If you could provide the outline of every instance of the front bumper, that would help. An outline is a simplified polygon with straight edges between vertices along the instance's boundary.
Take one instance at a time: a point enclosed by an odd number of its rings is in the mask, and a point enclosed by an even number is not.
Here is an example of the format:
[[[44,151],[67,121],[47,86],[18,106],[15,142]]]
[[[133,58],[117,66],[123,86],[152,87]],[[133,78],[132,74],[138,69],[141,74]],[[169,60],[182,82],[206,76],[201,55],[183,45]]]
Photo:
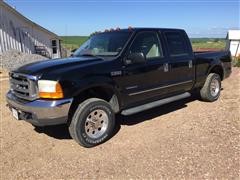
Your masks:
[[[29,122],[34,125],[39,126],[45,126],[52,125],[63,124],[67,123],[68,117],[68,115],[72,101],[72,99],[50,100],[44,100],[40,99],[33,101],[25,101],[18,98],[10,91],[9,91],[6,96],[7,102],[9,107],[17,110],[19,115],[19,119],[22,120]]]

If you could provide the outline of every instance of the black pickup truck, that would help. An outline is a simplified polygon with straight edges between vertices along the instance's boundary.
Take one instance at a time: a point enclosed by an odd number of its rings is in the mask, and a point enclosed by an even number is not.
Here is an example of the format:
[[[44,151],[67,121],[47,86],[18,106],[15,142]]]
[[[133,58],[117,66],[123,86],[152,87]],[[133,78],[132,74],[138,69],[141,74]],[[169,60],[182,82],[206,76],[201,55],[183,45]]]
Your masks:
[[[112,136],[115,125],[115,114],[129,115],[164,104],[189,97],[193,91],[199,91],[201,98],[205,101],[214,101],[219,98],[221,89],[221,81],[229,76],[231,72],[231,59],[230,52],[226,51],[218,52],[202,52],[194,53],[191,46],[190,40],[184,30],[178,29],[148,28],[130,28],[121,30],[107,31],[93,35],[69,58],[43,61],[36,63],[32,63],[21,67],[9,73],[11,88],[6,96],[8,105],[16,119],[28,121],[35,126],[43,126],[61,124],[67,124],[71,137],[84,147],[92,147],[105,141]]]

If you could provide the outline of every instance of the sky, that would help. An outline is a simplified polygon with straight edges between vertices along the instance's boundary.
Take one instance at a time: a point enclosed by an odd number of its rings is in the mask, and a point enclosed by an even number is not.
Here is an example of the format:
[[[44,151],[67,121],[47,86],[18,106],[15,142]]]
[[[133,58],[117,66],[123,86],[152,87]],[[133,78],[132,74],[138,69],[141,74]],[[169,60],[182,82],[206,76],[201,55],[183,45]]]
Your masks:
[[[103,31],[106,29],[119,27],[122,28],[127,28],[128,26],[137,27],[152,27],[175,28],[181,28],[185,29],[190,37],[226,37],[227,30],[232,29],[240,29],[240,4],[239,0],[154,0],[84,0],[4,0],[10,5],[16,8],[21,13],[28,18],[55,33],[59,35],[67,36],[80,35],[84,36],[90,34],[95,31]]]

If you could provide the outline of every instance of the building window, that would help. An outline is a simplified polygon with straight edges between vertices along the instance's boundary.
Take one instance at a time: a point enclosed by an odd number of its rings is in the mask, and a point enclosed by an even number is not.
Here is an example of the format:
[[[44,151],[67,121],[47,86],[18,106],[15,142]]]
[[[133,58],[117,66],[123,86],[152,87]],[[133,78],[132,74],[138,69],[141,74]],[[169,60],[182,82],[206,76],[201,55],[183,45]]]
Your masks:
[[[52,40],[52,48],[53,54],[57,54],[57,40]]]
[[[52,40],[52,46],[56,46],[57,45],[57,41],[56,40]]]
[[[53,54],[56,54],[57,52],[57,48],[55,47],[51,48],[53,49]]]

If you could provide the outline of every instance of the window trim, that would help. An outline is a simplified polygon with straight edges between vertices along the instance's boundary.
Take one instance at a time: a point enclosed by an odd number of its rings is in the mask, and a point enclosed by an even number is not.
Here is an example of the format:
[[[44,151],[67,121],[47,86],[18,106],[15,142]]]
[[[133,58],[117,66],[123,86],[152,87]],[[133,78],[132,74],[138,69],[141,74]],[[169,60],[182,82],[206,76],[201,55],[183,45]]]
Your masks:
[[[162,44],[163,46],[163,44],[160,40],[159,35],[157,31],[153,31],[149,30],[148,31],[144,31],[136,32],[136,33],[129,46],[126,53],[126,57],[130,54],[130,50],[132,46],[132,45],[139,34],[146,33],[152,33],[156,35],[157,36],[158,46],[159,44],[159,49],[161,53],[161,56],[156,57],[152,57],[148,58],[146,56],[146,62],[154,60],[155,62],[155,59],[164,59],[165,57],[163,51],[164,53],[163,48]]]

